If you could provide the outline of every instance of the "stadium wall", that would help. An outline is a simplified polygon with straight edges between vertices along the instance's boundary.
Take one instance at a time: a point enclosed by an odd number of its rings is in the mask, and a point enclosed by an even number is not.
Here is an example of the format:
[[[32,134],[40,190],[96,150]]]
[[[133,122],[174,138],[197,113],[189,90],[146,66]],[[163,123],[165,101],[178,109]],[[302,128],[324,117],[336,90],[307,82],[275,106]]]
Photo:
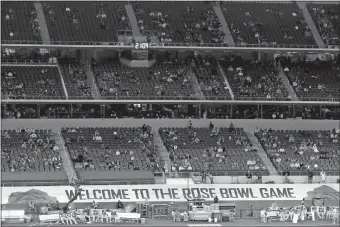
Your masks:
[[[28,119],[30,120],[22,119],[2,119],[2,129],[34,128],[39,129],[59,129],[63,127],[140,127],[143,123],[155,128],[162,127],[185,127],[188,123],[189,119],[135,119],[126,118],[122,119]],[[253,120],[239,119],[193,119],[192,123],[194,127],[208,127],[211,121],[215,126],[224,127],[228,127],[232,122],[235,127],[243,127],[249,130],[254,130],[257,128],[269,128],[283,130],[330,130],[339,127],[339,121],[335,120],[298,120],[300,119],[293,120],[289,119],[281,120],[277,119],[273,120],[257,119]]]

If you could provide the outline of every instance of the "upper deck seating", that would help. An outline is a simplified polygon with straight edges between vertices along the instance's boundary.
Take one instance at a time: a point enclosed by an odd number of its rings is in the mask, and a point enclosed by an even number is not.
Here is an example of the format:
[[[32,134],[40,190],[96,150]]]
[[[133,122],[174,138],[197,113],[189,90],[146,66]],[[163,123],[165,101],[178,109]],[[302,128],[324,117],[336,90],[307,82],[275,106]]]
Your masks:
[[[307,7],[312,17],[317,28],[324,43],[324,44],[329,45],[340,45],[340,4],[307,4]]]
[[[138,23],[142,31],[149,30],[157,34],[161,42],[174,42],[181,43],[179,42],[194,43],[222,43],[224,38],[224,34],[221,30],[221,24],[210,3],[206,4],[202,2],[138,2],[140,3],[133,4]]]
[[[221,7],[234,39],[236,43],[241,44],[292,44],[315,45],[315,41],[310,30],[304,20],[303,15],[296,3],[277,3],[247,2],[224,2]]]
[[[125,10],[124,5],[120,2],[81,2],[71,1],[63,2],[49,1],[43,3],[48,29],[52,40],[57,41],[86,41],[109,42],[114,42],[118,40],[117,33],[120,30],[124,30],[131,29],[130,23]]]
[[[33,2],[25,1],[2,1],[1,4],[1,39],[8,41],[12,40],[25,41],[41,41],[41,37],[39,25],[39,19],[38,21],[36,10],[34,6]]]

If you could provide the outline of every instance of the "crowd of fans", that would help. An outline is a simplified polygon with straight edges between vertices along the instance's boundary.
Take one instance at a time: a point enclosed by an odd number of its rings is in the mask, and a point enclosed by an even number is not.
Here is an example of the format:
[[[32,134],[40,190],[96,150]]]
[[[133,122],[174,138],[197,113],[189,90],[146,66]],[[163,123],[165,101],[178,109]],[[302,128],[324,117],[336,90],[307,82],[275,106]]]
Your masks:
[[[282,81],[282,79],[273,65],[272,62],[266,63],[259,62],[243,63],[242,59],[238,58],[229,61],[225,61],[222,65],[225,69],[226,75],[235,96],[235,99],[256,99],[279,100],[289,100],[292,98],[289,94]]]
[[[274,164],[276,168],[280,171],[297,170],[313,168],[321,168],[327,170],[337,170],[339,167],[338,156],[339,158],[339,151],[337,148],[340,142],[339,138],[340,134],[339,127],[330,131],[302,131],[262,129],[256,129],[255,134],[260,141],[268,155]]]
[[[134,4],[134,8],[141,31],[151,30],[157,34],[161,43],[177,42],[196,43],[223,43],[225,35],[221,28],[221,24],[217,16],[211,6],[198,2],[192,4],[189,2],[163,3],[149,2],[147,3],[143,2]]]
[[[338,25],[339,24],[340,14],[340,6],[337,4],[333,5],[323,4],[307,4],[307,6],[312,17],[319,32],[324,44],[329,45],[340,45],[340,29]]]
[[[2,9],[2,40],[42,40],[41,36],[38,17],[37,16],[37,12],[32,2],[22,2],[21,4],[9,3],[3,4]]]
[[[59,41],[99,41],[108,42],[117,41],[117,31],[122,30],[130,30],[131,28],[129,19],[123,6],[116,2],[69,2],[65,3],[55,2],[45,2],[42,3],[49,32],[52,40]],[[86,11],[86,15],[82,13]]]
[[[39,67],[22,66],[18,67],[10,66],[1,66],[1,77],[2,81],[1,85],[2,91],[2,96],[6,98],[14,99],[23,98],[23,99],[27,98],[32,99],[32,98],[53,97],[62,97],[64,94],[62,86],[57,67]]]
[[[160,167],[161,162],[153,141],[153,135],[149,126],[144,125],[139,128],[62,128],[62,135],[65,141],[65,145],[70,153],[76,169],[95,170],[152,170],[157,171]]]
[[[313,107],[305,106],[296,106],[295,115],[292,107],[286,106],[263,106],[263,114],[258,106],[234,106],[232,110],[228,107],[202,107],[201,117],[196,108],[183,105],[169,105],[165,106],[153,105],[152,110],[143,105],[106,105],[103,113],[100,105],[86,105],[76,104],[71,107],[66,105],[49,105],[41,107],[39,112],[36,105],[15,105],[15,107],[8,105],[6,107],[2,106],[2,118],[50,118],[146,118],[161,119],[165,118],[184,119],[190,118],[195,119],[203,118],[204,119],[284,119],[291,118],[314,119],[327,119],[336,120],[340,119],[340,108],[335,106],[322,108],[318,106]]]
[[[1,152],[2,160],[1,164],[3,172],[4,171],[18,172],[23,171],[60,171],[63,169],[62,162],[59,152],[59,148],[56,144],[51,130],[20,129],[16,130],[2,130],[1,139],[1,147],[3,148]]]
[[[213,171],[224,170],[265,170],[266,168],[256,153],[257,149],[251,142],[242,129],[237,129],[231,124],[229,128],[217,128],[210,122],[210,129],[202,128],[192,128],[191,120],[186,128],[160,128],[159,131],[165,145],[169,153],[169,156],[174,165],[171,168],[172,171],[196,171],[209,170]]]
[[[295,3],[267,3],[249,2],[245,3],[231,2],[223,2],[222,9],[231,31],[231,33],[236,43],[242,45],[250,43],[253,44],[315,44],[315,42],[310,29],[305,22],[303,14],[299,8]]]
[[[87,79],[88,79],[83,67],[78,64],[69,64],[67,65],[63,65],[63,67],[61,67],[63,71],[63,76],[66,88],[68,92],[68,97],[71,99],[83,99],[81,98],[91,99],[93,98],[90,85]]]
[[[320,99],[335,100],[339,100],[340,78],[340,70],[339,61],[333,60],[321,61],[320,59],[316,59],[316,61],[304,61],[293,62],[290,58],[286,57],[287,58],[281,58],[281,63],[287,76],[291,83],[296,93],[302,100],[309,99],[315,100]]]

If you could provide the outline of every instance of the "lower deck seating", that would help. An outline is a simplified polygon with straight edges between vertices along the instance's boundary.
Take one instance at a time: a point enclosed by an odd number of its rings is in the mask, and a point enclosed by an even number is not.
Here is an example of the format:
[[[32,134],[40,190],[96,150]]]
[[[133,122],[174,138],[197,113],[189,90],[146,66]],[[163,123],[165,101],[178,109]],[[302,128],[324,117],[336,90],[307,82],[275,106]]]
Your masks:
[[[213,171],[231,171],[227,174],[245,174],[245,172],[249,170],[266,173],[266,169],[246,134],[241,128],[216,128],[212,130],[208,128],[160,128],[159,131],[162,139],[169,153],[171,159],[175,164],[179,171],[200,171],[204,170]]]
[[[1,170],[5,172],[18,172],[25,171],[29,172],[36,171],[63,171],[62,161],[59,152],[59,148],[55,145],[56,143],[51,130],[20,129],[18,130],[1,130],[1,154],[2,158],[1,165]]]
[[[331,131],[323,130],[280,130],[262,129],[255,133],[256,137],[260,140],[262,145],[278,171],[291,171],[312,169],[328,171],[338,171],[340,167],[339,162],[340,148],[339,150],[340,140],[340,132],[338,128]]]
[[[152,135],[150,127],[144,126],[140,128],[62,128],[62,134],[66,147],[70,153],[76,169],[95,170],[113,170],[117,171],[122,170],[158,170],[161,163],[157,149],[155,149]]]

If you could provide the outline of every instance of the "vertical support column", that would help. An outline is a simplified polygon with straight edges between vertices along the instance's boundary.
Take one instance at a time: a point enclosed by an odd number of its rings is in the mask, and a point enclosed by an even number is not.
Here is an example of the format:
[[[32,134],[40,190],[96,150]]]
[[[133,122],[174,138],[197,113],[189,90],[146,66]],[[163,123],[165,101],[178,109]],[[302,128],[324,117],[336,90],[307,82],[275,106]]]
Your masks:
[[[5,114],[6,113],[8,108],[7,109],[7,104],[3,104],[3,109]]]
[[[152,104],[149,104],[149,110],[152,111]]]
[[[199,104],[198,107],[198,119],[201,119],[202,117],[202,111],[201,104]]]
[[[296,107],[297,106],[293,105],[293,118],[296,118]]]
[[[73,118],[73,108],[72,104],[69,104],[69,108],[70,118]]]
[[[106,106],[105,105],[101,105],[101,111],[100,115],[101,113],[101,118],[104,119],[106,114],[105,115]]]
[[[263,119],[263,105],[261,103],[261,119]]]
[[[233,106],[234,105],[230,104],[230,117],[228,118],[232,119],[233,117]]]
[[[40,118],[41,111],[41,107],[40,104],[37,104],[37,117]]]

